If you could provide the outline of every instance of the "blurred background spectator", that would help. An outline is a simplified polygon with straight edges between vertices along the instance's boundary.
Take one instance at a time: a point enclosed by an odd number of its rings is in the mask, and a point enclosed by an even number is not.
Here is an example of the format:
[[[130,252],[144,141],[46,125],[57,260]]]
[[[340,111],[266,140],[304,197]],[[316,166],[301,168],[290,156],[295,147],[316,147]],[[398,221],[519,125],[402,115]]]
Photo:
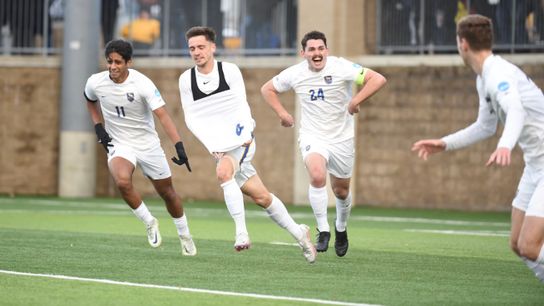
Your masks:
[[[151,14],[148,7],[142,6],[139,13],[138,17],[124,26],[121,31],[122,37],[131,41],[132,41],[135,50],[148,50],[152,48],[154,44],[160,37],[160,23],[158,20],[151,18]]]

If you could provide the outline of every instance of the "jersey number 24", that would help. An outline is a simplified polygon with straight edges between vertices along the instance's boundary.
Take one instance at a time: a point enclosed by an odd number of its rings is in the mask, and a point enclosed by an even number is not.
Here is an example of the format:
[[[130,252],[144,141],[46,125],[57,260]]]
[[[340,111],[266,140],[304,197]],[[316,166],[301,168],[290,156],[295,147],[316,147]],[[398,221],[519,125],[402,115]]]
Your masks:
[[[321,88],[316,89],[318,90],[312,89],[309,90],[310,98],[311,101],[315,101],[319,99],[322,99],[320,100],[324,101],[324,92],[322,88]]]

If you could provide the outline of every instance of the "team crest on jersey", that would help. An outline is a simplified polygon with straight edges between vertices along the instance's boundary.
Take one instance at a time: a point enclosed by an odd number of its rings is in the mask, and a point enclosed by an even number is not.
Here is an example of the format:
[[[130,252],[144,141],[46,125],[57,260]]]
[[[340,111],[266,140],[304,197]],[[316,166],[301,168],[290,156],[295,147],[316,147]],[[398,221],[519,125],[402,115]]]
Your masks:
[[[328,76],[324,76],[324,80],[326,84],[331,84],[332,82],[332,76],[330,75],[326,75]]]
[[[509,87],[509,83],[504,81],[504,82],[499,83],[498,87],[499,91],[503,92],[508,90],[510,86]]]
[[[126,96],[127,96],[127,100],[130,102],[133,102],[134,100],[134,93],[127,93]]]

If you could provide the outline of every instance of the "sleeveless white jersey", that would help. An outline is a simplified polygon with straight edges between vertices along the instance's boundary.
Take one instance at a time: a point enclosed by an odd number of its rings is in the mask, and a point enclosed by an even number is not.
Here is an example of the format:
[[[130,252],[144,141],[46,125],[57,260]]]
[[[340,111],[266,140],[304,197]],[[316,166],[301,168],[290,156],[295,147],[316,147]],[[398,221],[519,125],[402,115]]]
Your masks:
[[[314,72],[309,69],[307,61],[301,62],[284,70],[272,79],[275,89],[279,92],[284,92],[293,88],[300,100],[301,105],[300,136],[310,135],[329,143],[338,143],[354,137],[354,118],[349,113],[347,108],[352,96],[353,81],[357,79],[363,71],[363,67],[344,59],[328,55],[326,65],[320,72]]]
[[[544,170],[544,96],[542,92],[525,73],[516,66],[496,55],[490,55],[484,62],[481,76],[477,77],[476,84],[479,97],[479,111],[477,121],[470,126],[458,132],[443,138],[447,145],[447,149],[455,149],[463,147],[494,134],[499,120],[505,126],[497,147],[513,148],[517,142],[524,153],[525,162]]]
[[[161,144],[154,125],[153,110],[165,105],[160,93],[151,80],[141,73],[133,69],[129,69],[129,74],[127,78],[123,83],[117,84],[110,79],[108,70],[92,75],[87,81],[84,93],[86,97],[89,101],[99,101],[101,109],[105,122],[105,129],[113,140],[112,143],[120,143],[134,148],[140,150],[145,150]]]
[[[227,152],[239,147],[252,139],[255,125],[246,96],[244,81],[241,72],[237,66],[231,63],[221,62],[222,72],[220,74],[219,62],[214,61],[214,69],[208,74],[200,74],[196,68],[187,70],[179,77],[179,85],[181,100],[187,127],[203,144],[210,153],[217,152]],[[194,73],[194,79],[190,76]]]

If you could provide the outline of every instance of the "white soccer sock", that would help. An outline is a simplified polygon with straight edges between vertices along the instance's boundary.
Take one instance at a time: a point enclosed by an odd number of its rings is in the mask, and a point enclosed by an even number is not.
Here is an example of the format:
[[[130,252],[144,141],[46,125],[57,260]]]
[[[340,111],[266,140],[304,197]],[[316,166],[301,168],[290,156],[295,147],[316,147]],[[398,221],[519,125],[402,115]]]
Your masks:
[[[138,218],[139,219],[147,225],[148,225],[152,222],[154,218],[143,201],[142,202],[138,208],[132,210],[133,212]]]
[[[282,201],[273,194],[271,194],[272,198],[272,202],[269,207],[265,209],[269,217],[276,223],[281,227],[287,230],[296,240],[301,240],[303,233],[300,227],[292,218],[289,214],[285,206]]]
[[[173,221],[175,225],[179,236],[189,237],[190,235],[190,233],[187,221],[187,219],[185,213],[182,217],[178,218],[173,218]]]
[[[544,266],[544,244],[541,248],[540,253],[539,251],[539,256],[537,258],[536,262],[541,265]]]
[[[534,271],[536,276],[540,281],[544,283],[544,244],[541,249],[538,257],[535,263],[536,267],[532,270]]]
[[[521,257],[521,258],[528,267],[534,272],[536,277],[542,282],[544,282],[544,265],[537,263],[539,262],[533,261],[532,261],[524,257]]]
[[[239,187],[236,183],[234,179],[226,182],[220,185],[223,189],[225,202],[228,210],[235,223],[236,229],[236,234],[243,233],[247,233],[245,218],[245,212],[244,208],[243,195]]]
[[[316,188],[310,185],[308,192],[309,200],[315,216],[317,223],[317,227],[320,232],[325,231],[330,233],[330,227],[327,218],[327,214],[328,196],[326,187]]]
[[[336,198],[336,229],[340,232],[344,232],[346,229],[348,219],[350,215],[352,205],[351,200],[352,200],[351,193],[349,193],[347,197],[343,200]]]

